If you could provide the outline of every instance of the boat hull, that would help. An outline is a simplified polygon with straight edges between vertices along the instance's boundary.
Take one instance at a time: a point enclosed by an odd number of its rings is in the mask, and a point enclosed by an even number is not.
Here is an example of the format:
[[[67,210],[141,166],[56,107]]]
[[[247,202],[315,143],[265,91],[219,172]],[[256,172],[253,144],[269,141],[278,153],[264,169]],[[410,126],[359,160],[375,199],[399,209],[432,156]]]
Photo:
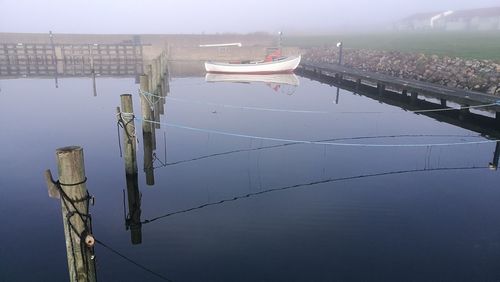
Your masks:
[[[207,72],[212,73],[226,73],[249,74],[262,74],[285,73],[292,73],[296,69],[300,62],[301,56],[291,57],[280,60],[267,62],[258,62],[242,64],[238,64],[215,62],[205,62],[205,68]]]

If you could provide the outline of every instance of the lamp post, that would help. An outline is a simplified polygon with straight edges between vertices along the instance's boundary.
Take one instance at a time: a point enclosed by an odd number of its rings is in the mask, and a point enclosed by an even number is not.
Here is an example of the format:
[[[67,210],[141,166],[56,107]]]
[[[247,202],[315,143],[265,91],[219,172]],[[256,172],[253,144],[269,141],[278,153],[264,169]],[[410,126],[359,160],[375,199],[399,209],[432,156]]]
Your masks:
[[[283,32],[281,31],[278,32],[279,36],[279,46],[278,44],[279,48],[280,55],[281,57],[282,47],[282,38]]]
[[[343,44],[340,40],[340,42],[338,42],[336,46],[339,48],[339,55],[338,64],[341,65],[342,63],[342,54]]]

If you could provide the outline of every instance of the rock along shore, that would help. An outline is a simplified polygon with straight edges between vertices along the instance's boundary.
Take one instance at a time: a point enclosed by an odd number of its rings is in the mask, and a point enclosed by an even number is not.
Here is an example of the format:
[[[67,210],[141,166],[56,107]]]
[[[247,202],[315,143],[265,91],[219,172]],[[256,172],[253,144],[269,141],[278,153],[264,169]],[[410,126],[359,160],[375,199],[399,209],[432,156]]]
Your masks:
[[[343,49],[343,65],[361,70],[381,73],[397,77],[429,82],[462,89],[472,90],[494,95],[500,95],[500,62],[491,60],[464,59],[464,58],[430,55],[419,53],[407,53],[395,51],[365,50]],[[306,50],[302,58],[306,61],[334,63],[338,63],[338,48],[334,47],[326,48],[311,48]]]

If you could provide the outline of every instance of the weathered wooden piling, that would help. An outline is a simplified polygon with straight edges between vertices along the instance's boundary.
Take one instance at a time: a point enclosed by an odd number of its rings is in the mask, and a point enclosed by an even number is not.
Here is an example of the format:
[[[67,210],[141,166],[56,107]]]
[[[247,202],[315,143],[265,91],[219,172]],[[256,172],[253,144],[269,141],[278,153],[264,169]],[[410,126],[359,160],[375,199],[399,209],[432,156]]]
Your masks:
[[[377,83],[377,87],[378,93],[379,95],[383,95],[385,91],[385,85],[381,83]]]
[[[158,103],[159,113],[160,115],[164,115],[164,105],[163,101],[166,100],[163,98],[158,98]],[[162,84],[160,79],[160,84],[158,86],[157,90],[158,96],[163,97],[163,89]]]
[[[153,118],[153,113],[150,102],[144,93],[141,97],[141,105],[142,113],[144,121],[142,122],[143,134],[144,163],[144,171],[146,175],[146,181],[147,185],[154,185],[155,181],[154,179],[153,156],[153,140],[155,132],[151,122],[150,122]],[[141,91],[149,92],[149,84],[148,86],[149,78],[145,75],[140,75],[140,85]]]
[[[84,161],[83,148],[76,146],[70,146],[57,149],[56,154],[58,169],[59,181],[55,182],[52,177],[50,169],[45,172],[46,181],[49,188],[49,194],[60,196],[67,255],[68,267],[71,282],[84,281],[96,282],[95,262],[93,248],[95,240],[92,234],[91,218],[89,212],[89,204],[90,198],[86,188],[86,179]]]
[[[418,93],[416,92],[411,92],[411,94],[410,99],[411,103],[415,103],[418,99]]]
[[[136,149],[136,135],[135,128],[133,107],[132,98],[132,94],[120,94],[121,102],[121,109],[120,118],[122,119],[124,132],[124,140],[125,152],[124,156],[126,173],[132,174],[137,172]]]
[[[93,96],[96,97],[97,95],[96,79],[96,75],[95,72],[92,72],[92,76],[93,88]]]
[[[338,84],[341,84],[342,82],[343,77],[340,73],[336,73],[338,74],[335,74],[335,79]]]
[[[156,66],[156,85],[154,86],[159,87],[161,84],[161,78],[162,74],[161,67],[160,59],[159,58],[155,60]],[[162,92],[157,92],[160,93]]]
[[[160,105],[159,101],[157,100],[160,98],[156,97],[153,97],[154,105],[154,119],[156,122],[155,121],[154,126],[156,129],[160,129],[161,128],[160,119],[160,107],[162,104]]]
[[[153,88],[153,81],[152,68],[151,64],[150,64],[146,66],[146,73],[149,79],[149,84],[148,82],[149,88],[149,92],[152,93],[154,89]]]
[[[359,78],[357,79],[356,80],[356,91],[358,91],[361,85],[361,79]]]
[[[447,100],[443,98],[440,98],[440,104],[442,107],[446,107],[447,105]]]
[[[156,60],[153,60],[151,65],[152,69],[152,74],[151,72],[152,78],[152,83],[151,87],[153,90],[157,90],[156,89],[158,83],[157,76],[158,69],[157,71],[157,65]],[[156,93],[156,91],[154,91],[152,92]]]
[[[149,89],[149,79],[147,75],[141,75],[139,79],[140,79],[140,88],[141,92],[143,92],[140,96],[141,106],[141,110],[143,119],[146,120],[151,121],[153,118],[153,112],[151,102],[151,98],[153,97],[148,97]],[[150,132],[152,131],[151,126],[152,128],[152,123],[150,122],[144,122],[144,120],[142,125],[143,131]]]
[[[459,120],[463,120],[467,118],[470,113],[469,107],[470,106],[466,104],[462,106],[459,111]]]

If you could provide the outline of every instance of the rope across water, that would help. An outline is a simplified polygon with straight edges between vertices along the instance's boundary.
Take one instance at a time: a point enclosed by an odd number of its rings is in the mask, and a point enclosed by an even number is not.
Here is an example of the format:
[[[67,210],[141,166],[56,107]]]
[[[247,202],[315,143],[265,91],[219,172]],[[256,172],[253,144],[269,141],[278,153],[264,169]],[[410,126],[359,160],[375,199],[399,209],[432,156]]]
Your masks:
[[[303,140],[283,138],[260,136],[245,134],[235,133],[217,130],[199,128],[172,123],[155,121],[151,120],[146,120],[136,116],[135,119],[145,122],[162,125],[170,127],[194,131],[221,135],[235,137],[270,141],[295,143],[319,145],[354,147],[411,147],[452,146],[496,143],[500,140],[492,140],[470,141],[459,142],[441,143],[410,144],[385,144],[343,143],[339,142],[317,141]]]

